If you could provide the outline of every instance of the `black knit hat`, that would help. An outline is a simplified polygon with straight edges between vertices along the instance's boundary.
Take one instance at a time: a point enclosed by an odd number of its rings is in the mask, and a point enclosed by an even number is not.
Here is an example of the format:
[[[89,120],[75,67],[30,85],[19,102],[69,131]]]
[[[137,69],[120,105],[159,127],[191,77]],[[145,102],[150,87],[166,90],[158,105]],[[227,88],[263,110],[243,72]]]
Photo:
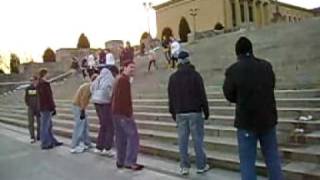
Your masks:
[[[250,40],[248,38],[244,37],[240,37],[238,41],[236,43],[235,47],[236,55],[242,55],[251,54],[253,53],[252,44]]]

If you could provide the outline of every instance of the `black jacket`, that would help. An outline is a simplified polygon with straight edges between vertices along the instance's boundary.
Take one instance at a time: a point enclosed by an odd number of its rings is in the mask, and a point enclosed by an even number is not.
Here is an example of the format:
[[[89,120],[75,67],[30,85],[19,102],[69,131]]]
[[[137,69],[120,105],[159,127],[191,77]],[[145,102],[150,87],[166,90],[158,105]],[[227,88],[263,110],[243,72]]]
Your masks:
[[[176,114],[182,113],[199,112],[203,111],[206,118],[210,117],[209,116],[209,110],[207,98],[204,86],[202,77],[195,69],[193,65],[189,64],[180,64],[177,71],[170,76],[168,88],[169,106],[169,112],[175,117]]]
[[[55,109],[55,102],[54,102],[52,90],[49,82],[45,80],[41,79],[40,79],[38,84],[37,89],[39,97],[40,111],[54,111]]]
[[[275,76],[270,63],[264,60],[258,59],[253,56],[239,56],[238,62],[235,63],[226,70],[225,76],[225,81],[223,87],[224,94],[227,100],[236,104],[236,116],[234,125],[238,128],[260,132],[266,131],[274,127],[277,123],[277,116],[276,103],[274,94],[275,82]]]
[[[31,85],[26,88],[25,93],[25,103],[28,107],[37,112],[39,111],[39,100],[38,93],[36,87],[31,84]]]

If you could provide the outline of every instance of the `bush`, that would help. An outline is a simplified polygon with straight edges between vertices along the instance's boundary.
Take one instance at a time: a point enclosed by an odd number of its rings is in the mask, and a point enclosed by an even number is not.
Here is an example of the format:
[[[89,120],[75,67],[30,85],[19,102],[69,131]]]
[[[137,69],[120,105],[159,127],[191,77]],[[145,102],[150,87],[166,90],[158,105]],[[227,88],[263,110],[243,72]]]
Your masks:
[[[224,28],[224,26],[219,22],[215,24],[214,29],[215,30],[223,30]]]
[[[11,55],[10,62],[10,72],[13,73],[18,74],[19,72],[20,59],[19,58],[16,54],[12,53]]]
[[[55,53],[51,48],[47,48],[44,53],[43,56],[43,62],[54,62],[56,61],[56,57]]]
[[[82,33],[79,38],[77,46],[77,48],[90,48],[90,44],[88,38],[84,35],[86,34]]]

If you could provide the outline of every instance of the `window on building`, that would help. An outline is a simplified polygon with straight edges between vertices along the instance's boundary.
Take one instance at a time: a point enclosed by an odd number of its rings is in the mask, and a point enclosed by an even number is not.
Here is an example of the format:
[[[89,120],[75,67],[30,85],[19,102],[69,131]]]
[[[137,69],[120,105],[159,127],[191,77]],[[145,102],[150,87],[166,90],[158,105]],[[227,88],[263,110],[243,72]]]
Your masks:
[[[240,5],[241,15],[241,22],[245,22],[245,16],[244,5],[242,4]]]
[[[249,6],[249,20],[250,22],[254,22],[253,11],[253,7],[251,6]]]
[[[236,14],[235,3],[231,3],[232,11],[232,21],[234,28],[236,25]]]

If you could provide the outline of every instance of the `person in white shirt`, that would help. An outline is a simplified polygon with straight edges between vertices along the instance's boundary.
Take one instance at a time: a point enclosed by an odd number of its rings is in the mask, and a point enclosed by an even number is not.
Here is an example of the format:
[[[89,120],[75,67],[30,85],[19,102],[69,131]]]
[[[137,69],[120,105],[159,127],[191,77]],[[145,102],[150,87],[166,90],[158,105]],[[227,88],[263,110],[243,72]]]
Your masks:
[[[174,69],[175,67],[175,65],[178,59],[178,56],[181,51],[181,46],[179,42],[173,37],[170,37],[170,40],[171,44],[170,42],[171,56],[171,60],[172,66],[170,67]]]

